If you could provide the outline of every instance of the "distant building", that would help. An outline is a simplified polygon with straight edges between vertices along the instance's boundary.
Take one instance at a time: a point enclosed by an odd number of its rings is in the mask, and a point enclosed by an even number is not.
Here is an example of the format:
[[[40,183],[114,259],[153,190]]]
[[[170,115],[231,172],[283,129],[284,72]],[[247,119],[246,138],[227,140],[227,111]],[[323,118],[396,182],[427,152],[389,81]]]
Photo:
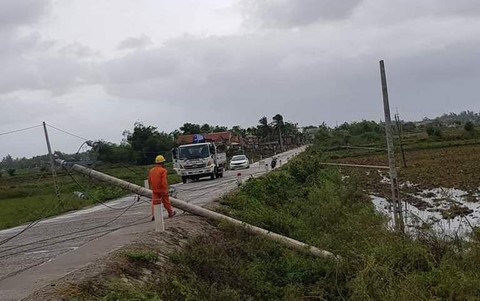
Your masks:
[[[241,144],[243,140],[239,137],[228,131],[224,131],[226,132],[207,133],[209,134],[202,135],[205,137],[205,141],[210,142],[212,142],[220,144],[220,143],[228,145]],[[191,134],[193,135],[182,135],[177,138],[177,142],[179,145],[190,144],[194,143],[194,139],[195,135]]]
[[[307,129],[303,129],[303,133],[306,140],[308,141],[312,141],[316,138],[315,137],[319,130],[318,128],[305,128]]]

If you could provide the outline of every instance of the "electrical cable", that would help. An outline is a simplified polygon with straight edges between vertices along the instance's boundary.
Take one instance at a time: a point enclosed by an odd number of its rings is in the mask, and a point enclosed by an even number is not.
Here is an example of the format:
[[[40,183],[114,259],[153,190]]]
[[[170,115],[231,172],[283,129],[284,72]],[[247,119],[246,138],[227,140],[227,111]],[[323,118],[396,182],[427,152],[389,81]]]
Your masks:
[[[18,233],[12,236],[1,241],[0,242],[0,246],[5,244],[10,241],[26,232],[40,222],[43,218],[41,218],[34,221],[33,221]],[[35,187],[45,175],[48,172],[44,171],[37,180],[35,184],[34,183]],[[46,208],[45,207],[40,215],[44,217],[46,212]],[[25,197],[27,198],[31,197],[33,193],[32,189],[29,194]],[[55,210],[58,208],[56,206]]]
[[[125,210],[115,217],[109,221],[103,224],[93,227],[86,229],[76,231],[65,234],[58,235],[53,237],[49,237],[49,238],[31,242],[21,245],[14,246],[10,248],[2,250],[0,250],[0,254],[1,254],[8,251],[17,249],[34,244],[52,240],[58,238],[69,236],[75,234],[77,234],[94,230],[104,227],[105,227],[117,220],[121,217],[137,203],[136,199],[133,203],[128,206]],[[17,253],[11,253],[13,254],[4,255],[0,256],[0,259],[5,257],[7,256],[16,255]],[[29,249],[19,252],[18,253],[22,253],[33,249]],[[48,245],[56,244],[63,241],[58,241],[60,242],[54,242]],[[148,216],[151,217],[150,213]],[[47,245],[43,245],[41,247],[45,246]]]
[[[96,202],[106,207],[107,208],[114,210],[123,210],[129,206],[118,208],[110,206],[104,202],[99,199],[95,197],[91,194],[87,193],[87,196],[90,197]],[[72,174],[64,165],[63,167],[65,171],[66,171],[68,176],[74,181],[81,190],[86,191],[88,190],[72,175]],[[138,195],[135,197],[139,197]]]
[[[0,133],[0,137],[1,136],[7,135],[20,132],[29,130],[43,126],[41,125],[35,125],[37,126],[33,126],[29,127],[16,130],[8,131],[9,132]]]
[[[49,124],[46,125],[58,131],[62,132],[71,136],[85,141],[89,141],[89,139],[83,137],[61,129],[56,127]]]
[[[97,199],[98,202],[107,207],[111,209],[118,210],[126,210],[117,217],[103,225],[91,228],[92,229],[83,230],[60,236],[60,237],[92,230],[101,227],[105,226],[119,218],[129,210],[138,201],[137,199],[129,206],[121,208],[117,208],[109,206]],[[13,236],[0,242],[0,245],[2,245],[27,231],[41,221],[41,219],[33,222],[28,226],[20,232]],[[226,181],[220,185],[212,185],[206,188],[214,187],[215,186],[220,187],[227,186],[231,184],[236,181],[236,179],[232,179]],[[31,243],[0,251],[0,253],[35,243],[42,242],[40,241]],[[79,187],[83,187],[71,174],[68,170],[64,167],[71,178],[76,182]],[[257,172],[259,173],[254,173],[249,176],[254,176],[259,174],[263,174],[266,172]],[[212,193],[209,191],[195,197],[200,197],[207,194]],[[182,190],[185,191],[191,191],[193,192],[201,190],[199,189],[193,189],[191,190]],[[59,237],[54,237],[45,240],[48,240],[57,238]],[[204,189],[206,187],[201,187]],[[58,208],[58,206],[54,209]]]
[[[40,222],[45,219],[45,217],[50,215],[50,214],[58,209],[62,204],[62,202],[59,202],[54,208],[47,213],[45,207],[42,213],[39,215],[44,216],[32,222],[19,232],[12,236],[1,241],[0,242],[0,246],[5,244],[14,239],[20,236],[35,226]],[[100,199],[93,198],[95,201],[99,203],[108,208],[115,210],[123,210],[127,208],[129,206],[125,207],[119,208],[112,207],[99,200]],[[75,181],[77,185],[83,189],[81,185],[65,167],[63,168],[66,170],[68,175]],[[41,175],[36,184],[42,179],[45,174],[45,173]],[[32,190],[27,197],[27,198],[31,196],[33,194]],[[139,200],[135,199],[135,203]]]
[[[62,204],[62,201],[64,200],[60,200],[52,210],[45,214],[46,207],[42,214],[44,216],[37,220],[32,222],[27,226],[19,232],[14,235],[13,236],[3,240],[0,242],[0,246],[5,244],[13,239],[18,237],[26,232],[35,226],[51,214],[51,213],[56,211]]]
[[[63,242],[71,241],[76,239],[90,236],[95,235],[99,235],[90,239],[83,244],[84,245],[94,240],[102,237],[114,232],[115,231],[129,227],[139,225],[146,224],[152,221],[148,220],[148,221],[142,222],[133,222],[126,225],[102,231],[92,234],[88,234],[71,238],[66,239],[62,241],[58,241],[54,243],[48,244],[38,247],[32,248],[28,250],[21,251],[13,254],[5,255],[1,256],[0,259],[7,257],[7,258],[12,255],[16,255],[24,253],[31,251],[34,251],[44,247],[49,246]],[[19,273],[17,272],[19,271],[12,273],[0,278],[0,282],[1,281],[9,277],[13,274]],[[141,220],[148,218],[150,218],[150,214],[140,219]]]

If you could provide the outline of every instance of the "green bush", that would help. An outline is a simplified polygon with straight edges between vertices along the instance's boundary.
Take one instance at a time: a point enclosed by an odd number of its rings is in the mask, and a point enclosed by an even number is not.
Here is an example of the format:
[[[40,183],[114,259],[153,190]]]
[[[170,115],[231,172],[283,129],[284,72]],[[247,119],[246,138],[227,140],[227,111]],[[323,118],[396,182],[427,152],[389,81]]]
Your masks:
[[[12,177],[16,175],[16,169],[10,168],[11,169],[7,169],[7,173],[10,174],[8,175]]]
[[[441,138],[442,138],[443,134],[441,129],[437,127],[433,127],[429,126],[431,127],[427,127],[426,131],[428,136],[430,137]]]
[[[153,263],[157,262],[159,257],[158,254],[150,251],[132,251],[125,253],[125,257],[126,257],[130,260],[134,261],[149,262]]]
[[[469,122],[466,122],[464,127],[465,131],[470,133],[474,131],[474,125],[471,121],[467,121]]]
[[[89,191],[88,195],[94,199],[97,200],[102,201],[106,201],[118,198],[126,195],[128,193],[126,192],[120,188],[112,186],[96,186],[95,188],[90,191]]]

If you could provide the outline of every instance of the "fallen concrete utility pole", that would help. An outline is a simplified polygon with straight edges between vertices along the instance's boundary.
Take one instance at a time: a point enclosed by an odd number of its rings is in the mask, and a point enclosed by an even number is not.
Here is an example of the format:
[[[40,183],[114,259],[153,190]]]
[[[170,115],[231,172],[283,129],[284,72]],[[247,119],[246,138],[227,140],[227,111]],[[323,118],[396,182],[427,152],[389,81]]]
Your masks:
[[[286,237],[232,218],[204,208],[199,206],[193,205],[175,198],[170,198],[172,206],[193,214],[217,221],[226,221],[238,226],[242,227],[246,230],[254,234],[260,235],[271,240],[281,243],[291,248],[313,256],[325,258],[330,258],[338,260],[339,258],[332,253],[306,244],[302,242]],[[57,163],[64,167],[85,175],[91,178],[99,180],[116,186],[142,196],[152,198],[152,192],[151,190],[105,174],[77,164],[70,164],[64,160],[56,159]]]
[[[366,165],[351,164],[335,163],[318,163],[321,165],[337,166],[344,167],[357,167],[361,168],[380,169],[390,169],[390,167],[388,166],[384,166]]]

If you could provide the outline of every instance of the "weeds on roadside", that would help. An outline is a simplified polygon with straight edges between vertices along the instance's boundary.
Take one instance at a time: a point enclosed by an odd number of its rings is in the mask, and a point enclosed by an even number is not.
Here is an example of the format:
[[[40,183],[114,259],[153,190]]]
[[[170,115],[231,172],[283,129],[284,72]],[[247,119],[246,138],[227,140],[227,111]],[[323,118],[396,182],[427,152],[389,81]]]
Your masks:
[[[222,230],[221,234],[200,236],[190,241],[183,250],[171,255],[168,270],[153,274],[150,282],[139,284],[132,282],[119,287],[111,287],[104,300],[122,299],[116,293],[126,291],[123,296],[128,300],[146,300],[144,296],[166,300],[406,300],[476,300],[480,294],[480,243],[475,235],[471,241],[455,245],[427,232],[415,239],[389,232],[385,227],[386,219],[376,213],[368,198],[353,181],[344,181],[337,170],[330,168],[325,169],[320,164],[321,154],[313,150],[296,159],[282,170],[258,179],[252,179],[240,190],[222,199],[224,212],[241,220],[330,251],[342,257],[340,262],[307,256],[285,248],[279,244],[260,238],[228,224],[219,224]]]

